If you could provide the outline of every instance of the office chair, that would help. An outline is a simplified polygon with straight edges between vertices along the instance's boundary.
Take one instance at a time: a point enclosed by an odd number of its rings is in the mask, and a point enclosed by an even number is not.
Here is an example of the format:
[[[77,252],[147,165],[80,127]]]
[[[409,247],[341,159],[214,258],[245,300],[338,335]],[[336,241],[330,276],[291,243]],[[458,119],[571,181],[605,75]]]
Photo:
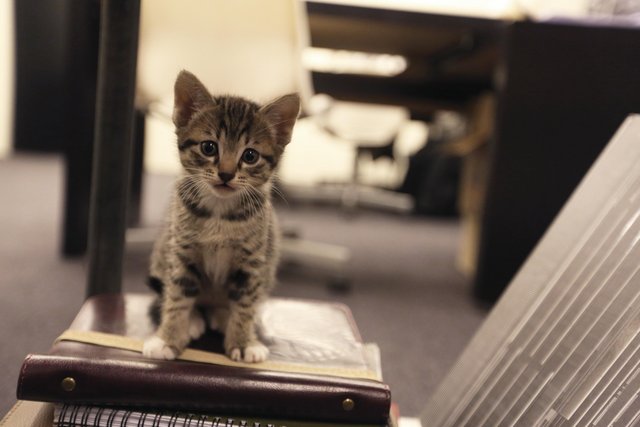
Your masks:
[[[413,201],[410,196],[391,190],[398,187],[408,167],[408,159],[426,140],[426,125],[416,131],[415,123],[411,124],[409,112],[405,107],[339,101],[326,94],[316,93],[313,85],[310,68],[303,60],[312,44],[305,0],[297,0],[293,2],[295,17],[295,46],[297,50],[298,89],[301,95],[303,112],[302,124],[315,130],[315,139],[322,138],[325,146],[332,142],[343,145],[342,156],[350,162],[346,169],[351,173],[346,175],[333,172],[333,177],[320,173],[304,185],[297,184],[299,170],[293,166],[295,153],[290,154],[291,162],[284,161],[280,174],[286,194],[297,200],[320,201],[338,203],[349,209],[364,207],[406,213],[413,211]],[[371,161],[381,155],[391,160],[391,174]],[[409,142],[402,144],[397,143],[399,139]],[[298,144],[297,150],[307,148]],[[411,147],[408,153],[405,147]]]

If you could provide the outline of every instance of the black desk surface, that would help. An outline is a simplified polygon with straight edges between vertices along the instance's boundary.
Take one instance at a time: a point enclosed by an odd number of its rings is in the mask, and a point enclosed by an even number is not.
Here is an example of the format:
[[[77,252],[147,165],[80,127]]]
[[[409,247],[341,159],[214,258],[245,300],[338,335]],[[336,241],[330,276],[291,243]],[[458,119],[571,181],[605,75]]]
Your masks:
[[[374,77],[313,72],[313,81],[316,91],[327,93],[339,99],[366,102],[372,102],[407,106],[417,115],[428,115],[439,108],[456,109],[473,97],[493,87],[493,76],[498,62],[506,21],[491,19],[444,15],[406,10],[397,10],[309,1],[307,5],[312,46],[375,53],[382,53],[403,55],[407,59],[408,67],[403,73],[393,77]]]

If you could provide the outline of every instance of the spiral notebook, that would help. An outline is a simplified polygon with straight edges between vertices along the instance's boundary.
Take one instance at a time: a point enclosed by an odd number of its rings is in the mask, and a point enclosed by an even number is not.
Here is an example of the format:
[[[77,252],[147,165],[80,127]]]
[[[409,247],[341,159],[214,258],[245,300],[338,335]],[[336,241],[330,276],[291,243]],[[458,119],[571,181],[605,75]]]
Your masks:
[[[54,406],[54,414],[53,427],[60,427],[377,427],[383,427],[379,425],[351,424],[341,424],[269,419],[250,417],[236,417],[213,415],[206,415],[186,412],[164,411],[144,411],[94,406],[58,404]]]

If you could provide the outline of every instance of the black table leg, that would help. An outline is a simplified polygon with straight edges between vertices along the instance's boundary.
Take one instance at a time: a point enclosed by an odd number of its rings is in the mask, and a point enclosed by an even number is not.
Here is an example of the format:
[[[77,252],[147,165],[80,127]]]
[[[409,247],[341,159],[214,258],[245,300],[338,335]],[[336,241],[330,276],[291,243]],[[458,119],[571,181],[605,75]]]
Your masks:
[[[65,90],[64,105],[65,145],[64,149],[65,169],[65,184],[62,244],[63,255],[67,257],[83,256],[87,251],[89,207],[91,185],[93,142],[95,131],[94,127],[96,98],[100,18],[100,0],[69,0],[69,25],[67,30],[65,56],[66,69],[65,76]]]
[[[134,111],[134,101],[140,4],[140,0],[102,0],[98,79],[92,185],[89,228],[89,267],[87,295],[121,291],[122,263],[127,215],[127,208],[132,152],[132,138]]]

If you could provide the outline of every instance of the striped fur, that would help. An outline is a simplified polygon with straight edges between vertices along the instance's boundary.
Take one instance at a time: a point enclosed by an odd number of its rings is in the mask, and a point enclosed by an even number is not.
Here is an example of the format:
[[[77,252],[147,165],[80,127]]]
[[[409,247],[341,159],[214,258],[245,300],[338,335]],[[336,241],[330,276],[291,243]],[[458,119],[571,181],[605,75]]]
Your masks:
[[[180,160],[184,169],[176,184],[166,224],[154,246],[150,268],[150,286],[160,294],[158,307],[159,325],[155,336],[145,342],[144,352],[147,357],[173,359],[184,349],[191,339],[196,338],[204,331],[204,321],[198,308],[202,308],[210,325],[215,324],[225,335],[225,350],[232,359],[258,363],[267,357],[268,351],[258,340],[255,331],[255,317],[258,304],[265,299],[274,285],[278,253],[278,227],[270,197],[273,173],[289,139],[299,111],[299,98],[295,94],[283,96],[264,106],[238,97],[227,96],[213,97],[191,72],[182,71],[176,80],[174,116]]]

